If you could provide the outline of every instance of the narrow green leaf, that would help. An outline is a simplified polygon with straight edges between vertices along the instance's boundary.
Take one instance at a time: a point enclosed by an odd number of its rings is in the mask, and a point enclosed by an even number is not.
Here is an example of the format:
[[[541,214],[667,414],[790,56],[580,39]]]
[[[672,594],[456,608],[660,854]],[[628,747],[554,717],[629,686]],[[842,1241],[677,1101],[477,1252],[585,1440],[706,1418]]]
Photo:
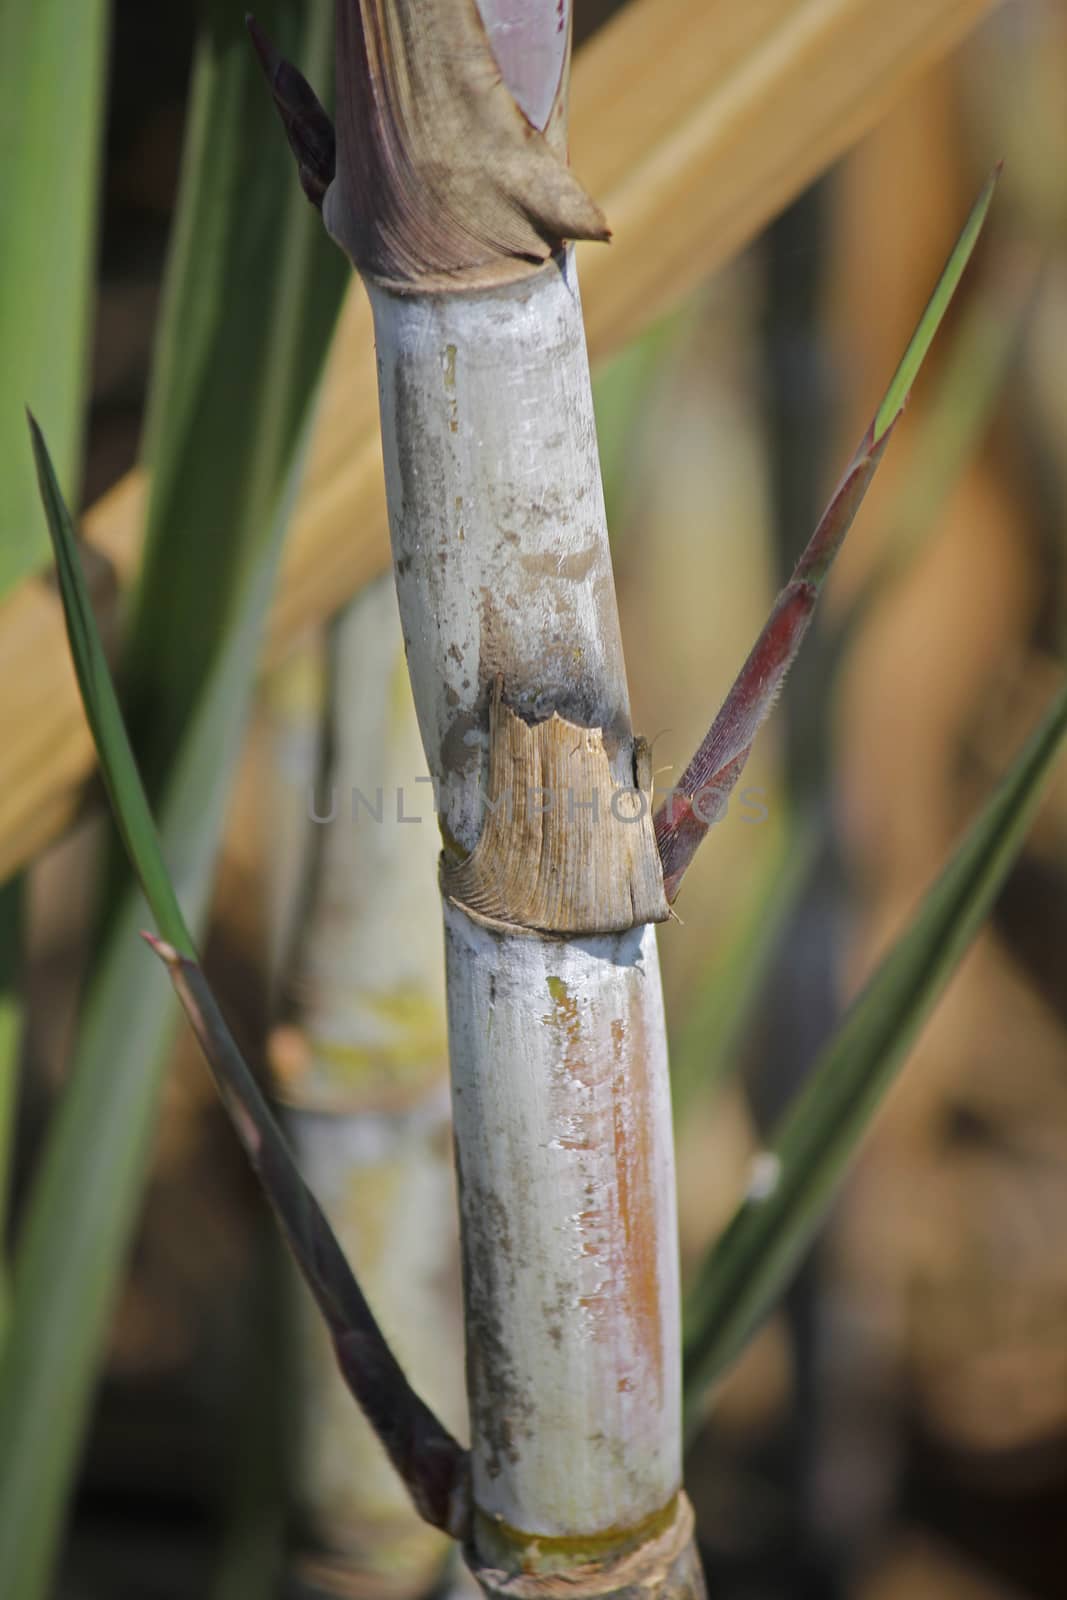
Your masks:
[[[98,175],[104,122],[109,0],[36,0],[31,4],[9,3],[0,7],[0,211],[4,241],[0,254],[0,338],[4,375],[0,421],[0,595],[47,560],[47,546],[32,466],[26,452],[22,405],[28,401],[50,431],[61,480],[69,496],[76,493],[81,459],[96,241]]]
[[[907,469],[884,520],[892,532],[840,622],[834,648],[838,667],[842,651],[861,631],[872,610],[893,583],[907,571],[938,527],[943,505],[987,433],[1014,358],[1020,346],[1037,287],[1037,262],[1014,253],[1011,259],[998,261],[962,310],[941,371],[928,402]]]
[[[972,252],[990,204],[998,173],[994,173],[974,206],[877,415],[865,433],[784,588],[780,592],[766,622],[701,745],[653,818],[668,901],[673,903],[696,851],[705,838],[719,804],[738,782],[759,731],[776,702],[809,627],[823,585],[851,527],[887,445],[889,435]]]
[[[140,892],[125,893],[94,967],[71,1069],[27,1199],[13,1267],[14,1304],[0,1372],[0,1569],[24,1600],[41,1600],[48,1588],[95,1377],[154,1139],[160,1089],[178,1015],[164,972],[146,966],[138,934],[148,915]],[[278,557],[297,477],[297,470],[273,521],[273,541],[249,575],[241,605],[173,765],[160,810],[160,840],[189,926],[200,927],[206,913],[232,769],[239,749]]]
[[[70,517],[59,489],[49,453],[35,418],[29,417],[38,480],[52,542],[71,651],[83,702],[118,827],[156,921],[169,941],[187,955],[193,954],[193,945],[165,867],[155,828],[132,753],[96,625],[78,556]]]
[[[449,1527],[456,1498],[462,1503],[466,1459],[462,1450],[410,1387],[380,1331],[326,1219],[297,1170],[283,1136],[233,1038],[205,978],[167,873],[159,842],[125,732],[79,566],[68,513],[58,493],[44,441],[31,419],[43,494],[55,548],[68,635],[84,703],[116,821],[154,915],[168,932],[166,941],[144,935],[166,965],[239,1138],[277,1216],[288,1243],[331,1333],[345,1380],[375,1428],[423,1514],[436,1526]]]
[[[858,997],[791,1108],[757,1169],[757,1181],[707,1260],[687,1306],[685,1344],[688,1410],[693,1418],[705,1389],[719,1377],[782,1289],[817,1228],[835,1188],[916,1035],[989,910],[1023,844],[1045,780],[1067,734],[1067,690],[1066,686],[924,900],[915,918]]]
[[[228,0],[208,0],[197,55],[184,166],[191,179],[176,221],[143,452],[150,482],[143,564],[131,607],[120,675],[124,712],[148,794],[155,801],[222,637],[245,568],[264,540],[316,385],[351,271],[302,192],[269,91],[244,24],[243,7]],[[332,84],[332,6],[328,0],[265,0],[256,13],[286,55],[302,63],[320,90]]]
[[[872,430],[871,444],[874,448],[890,429],[904,408],[912,386],[971,256],[987,215],[1002,168],[998,164],[977,198],[877,413]]]

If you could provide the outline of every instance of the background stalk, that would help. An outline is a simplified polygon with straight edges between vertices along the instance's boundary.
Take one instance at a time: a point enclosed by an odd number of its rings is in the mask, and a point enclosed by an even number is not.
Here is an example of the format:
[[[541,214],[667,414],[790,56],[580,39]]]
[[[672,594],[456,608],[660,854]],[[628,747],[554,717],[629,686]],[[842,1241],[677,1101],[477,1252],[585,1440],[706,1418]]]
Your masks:
[[[457,1224],[450,1137],[441,938],[433,880],[436,840],[429,789],[417,786],[424,765],[406,673],[392,581],[387,577],[370,585],[337,621],[330,647],[329,761],[309,819],[310,786],[289,793],[287,806],[315,833],[316,878],[289,985],[295,1017],[275,1031],[272,1054],[276,1088],[287,1108],[287,1125],[301,1171],[324,1207],[401,1359],[438,1410],[456,1427],[463,1415]],[[449,1542],[420,1519],[369,1425],[348,1400],[327,1338],[307,1298],[301,1296],[300,1441],[296,1491],[306,1535],[300,1573],[317,1594],[419,1595],[435,1586]]]

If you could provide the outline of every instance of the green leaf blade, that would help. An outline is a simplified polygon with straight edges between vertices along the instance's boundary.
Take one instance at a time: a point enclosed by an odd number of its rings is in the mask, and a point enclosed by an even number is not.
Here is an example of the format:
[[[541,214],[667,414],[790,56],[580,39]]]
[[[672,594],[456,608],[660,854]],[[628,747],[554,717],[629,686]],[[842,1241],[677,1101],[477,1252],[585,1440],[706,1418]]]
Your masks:
[[[256,562],[293,459],[351,272],[301,191],[278,119],[243,21],[243,8],[212,0],[198,47],[186,166],[197,177],[179,210],[167,278],[158,360],[149,392],[144,457],[150,476],[143,563],[132,602],[122,661],[123,706],[149,798],[155,802],[216,656],[250,563]],[[256,9],[286,54],[302,60],[319,85],[331,82],[332,7],[308,0],[296,5],[269,0]]]
[[[31,416],[30,425],[50,530],[54,541],[61,593],[78,680],[118,827],[154,915],[182,941],[144,936],[162,959],[207,1060],[227,1110],[330,1331],[347,1382],[376,1429],[421,1511],[436,1526],[449,1528],[464,1502],[466,1455],[411,1388],[380,1331],[324,1215],[301,1178],[273,1116],[239,1050],[199,966],[196,951],[177,902],[129,743],[80,570],[72,528],[41,433]]]
[[[1001,172],[999,163],[984,186],[974,204],[888,389],[872,425],[871,446],[876,446],[886,435],[903,410],[911,389],[975,248],[985,222]]]
[[[745,1199],[706,1260],[686,1308],[687,1411],[694,1416],[701,1394],[722,1375],[782,1288],[814,1235],[835,1188],[917,1034],[987,914],[1021,848],[1046,779],[1067,735],[1067,690],[1066,686],[923,901],[913,925],[898,941],[853,1004],[782,1123],[764,1159],[764,1182]]]
[[[46,443],[34,416],[28,415],[39,485],[53,547],[69,643],[81,694],[117,825],[154,917],[170,943],[190,957],[195,949],[165,866],[159,840],[130,745],[96,625],[77,552],[71,518],[61,494]]]
[[[60,477],[69,495],[76,494],[82,449],[97,231],[97,195],[104,124],[109,0],[37,0],[31,5],[8,4],[0,8],[0,216],[3,220],[3,247],[0,251],[0,346],[5,367],[0,406],[0,596],[46,563],[48,550],[32,466],[26,451],[20,405],[29,401],[50,432]]]
[[[774,706],[808,630],[820,592],[858,512],[889,441],[889,435],[952,298],[984,224],[1000,169],[985,185],[953,249],[874,422],[865,433],[797,563],[701,745],[653,818],[668,901],[673,904],[695,852],[706,837],[710,826],[707,799],[725,797],[739,781],[755,739]]]

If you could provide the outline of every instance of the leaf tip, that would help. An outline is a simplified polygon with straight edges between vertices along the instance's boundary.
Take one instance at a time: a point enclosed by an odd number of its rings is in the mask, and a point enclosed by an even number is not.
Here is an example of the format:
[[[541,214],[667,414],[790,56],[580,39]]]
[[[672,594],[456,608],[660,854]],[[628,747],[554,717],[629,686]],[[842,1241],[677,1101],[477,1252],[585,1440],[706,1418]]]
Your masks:
[[[53,549],[58,550],[59,535],[54,519],[53,502],[61,496],[56,482],[54,470],[43,431],[28,403],[25,408],[38,484]],[[66,514],[62,504],[55,515]]]
[[[971,209],[875,418],[872,429],[872,442],[876,446],[886,437],[892,424],[902,412],[910,391],[972,255],[986,220],[1003,165],[1000,160],[988,177]]]
[[[1004,170],[1004,158],[999,158],[995,163],[984,185],[974,209],[980,227],[984,221]]]
[[[309,200],[320,210],[326,192],[334,178],[336,162],[335,135],[332,122],[311,87],[296,67],[281,55],[251,12],[245,12],[245,24],[297,164],[300,181]]]

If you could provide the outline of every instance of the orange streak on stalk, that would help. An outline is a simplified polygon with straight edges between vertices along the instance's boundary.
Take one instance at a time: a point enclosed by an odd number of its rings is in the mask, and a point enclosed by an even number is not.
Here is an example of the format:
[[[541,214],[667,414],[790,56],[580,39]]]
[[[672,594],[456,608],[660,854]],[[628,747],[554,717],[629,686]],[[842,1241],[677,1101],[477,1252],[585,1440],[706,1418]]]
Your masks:
[[[590,1316],[592,1338],[617,1348],[619,1330],[626,1329],[625,1347],[638,1346],[641,1370],[620,1371],[616,1387],[620,1393],[639,1391],[651,1383],[662,1395],[664,1339],[661,1310],[653,1120],[645,1111],[651,1088],[643,1023],[636,1007],[626,1021],[616,1017],[611,1024],[612,1050],[606,1051],[599,1039],[585,1034],[580,1003],[559,980],[550,980],[553,1008],[545,1018],[561,1042],[562,1094],[557,1102],[561,1131],[555,1143],[565,1151],[614,1151],[614,1186],[605,1180],[603,1194],[587,1193],[588,1205],[576,1215],[581,1257],[603,1263],[602,1287],[577,1297],[577,1305]]]
[[[614,1067],[612,1098],[618,1208],[625,1244],[624,1268],[630,1315],[661,1396],[663,1384],[663,1336],[658,1256],[655,1174],[651,1136],[652,1118],[644,1113],[649,1093],[648,1056],[641,1013],[636,1007],[630,1014],[630,1038],[622,1019],[613,1020]],[[626,1383],[625,1375],[620,1381],[620,1391]]]

